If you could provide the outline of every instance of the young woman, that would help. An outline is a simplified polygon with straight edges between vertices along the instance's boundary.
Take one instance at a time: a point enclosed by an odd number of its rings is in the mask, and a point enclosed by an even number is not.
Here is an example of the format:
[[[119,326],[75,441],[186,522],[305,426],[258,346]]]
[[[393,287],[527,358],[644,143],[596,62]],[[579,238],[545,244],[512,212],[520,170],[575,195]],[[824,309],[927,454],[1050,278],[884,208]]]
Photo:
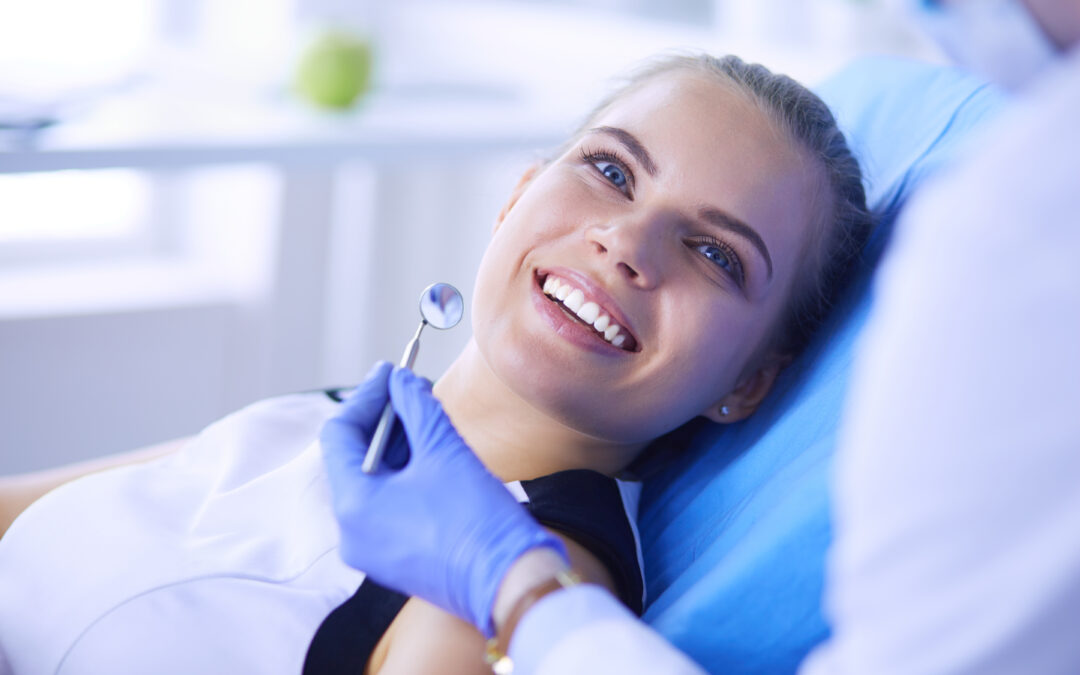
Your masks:
[[[554,159],[526,171],[499,216],[475,283],[472,340],[433,388],[457,429],[479,458],[565,540],[575,566],[640,610],[643,601],[633,522],[636,495],[630,483],[614,480],[647,444],[699,415],[726,424],[749,417],[822,317],[869,228],[859,170],[824,103],[793,81],[737,59],[702,57],[667,58],[641,73],[594,111]],[[341,410],[336,398],[313,393],[261,402],[210,427],[182,450],[157,461],[96,474],[49,493],[19,519],[0,543],[0,651],[15,672],[246,672],[351,669],[369,672],[485,672],[482,636],[468,624],[420,600],[397,597],[343,564],[316,436],[323,422]]]

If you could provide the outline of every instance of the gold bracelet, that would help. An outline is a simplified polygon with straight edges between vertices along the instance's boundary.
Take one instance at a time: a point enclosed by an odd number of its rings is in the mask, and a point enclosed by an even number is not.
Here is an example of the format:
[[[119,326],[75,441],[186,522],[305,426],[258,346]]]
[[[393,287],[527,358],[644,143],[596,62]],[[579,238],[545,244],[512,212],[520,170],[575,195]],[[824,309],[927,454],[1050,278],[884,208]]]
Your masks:
[[[572,570],[558,571],[556,576],[530,589],[514,604],[505,621],[497,630],[495,636],[486,642],[485,661],[490,667],[495,675],[512,675],[514,666],[508,654],[509,644],[516,626],[531,607],[542,598],[552,592],[581,584],[582,578]]]

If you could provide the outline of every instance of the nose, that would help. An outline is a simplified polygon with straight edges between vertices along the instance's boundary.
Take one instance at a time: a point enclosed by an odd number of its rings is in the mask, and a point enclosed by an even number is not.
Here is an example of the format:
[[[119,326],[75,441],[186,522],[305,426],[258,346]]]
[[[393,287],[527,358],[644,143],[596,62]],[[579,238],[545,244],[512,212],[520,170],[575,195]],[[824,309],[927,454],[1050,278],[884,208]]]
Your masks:
[[[668,229],[663,214],[656,214],[645,217],[629,217],[609,220],[588,227],[585,232],[586,240],[608,268],[613,268],[623,279],[637,287],[645,289],[652,288],[660,281],[661,259],[664,249],[664,231]]]

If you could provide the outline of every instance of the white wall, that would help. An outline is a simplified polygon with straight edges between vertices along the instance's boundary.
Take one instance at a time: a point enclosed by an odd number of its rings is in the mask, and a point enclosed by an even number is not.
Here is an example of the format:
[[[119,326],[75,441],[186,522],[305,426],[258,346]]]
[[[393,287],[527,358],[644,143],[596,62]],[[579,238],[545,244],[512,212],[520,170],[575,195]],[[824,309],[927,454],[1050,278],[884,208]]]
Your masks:
[[[248,331],[236,306],[214,305],[120,313],[0,321],[0,426],[2,437],[0,472],[15,472],[62,464],[74,460],[134,448],[158,440],[186,435],[251,394],[226,381],[226,374],[252,371],[251,357],[238,338]]]

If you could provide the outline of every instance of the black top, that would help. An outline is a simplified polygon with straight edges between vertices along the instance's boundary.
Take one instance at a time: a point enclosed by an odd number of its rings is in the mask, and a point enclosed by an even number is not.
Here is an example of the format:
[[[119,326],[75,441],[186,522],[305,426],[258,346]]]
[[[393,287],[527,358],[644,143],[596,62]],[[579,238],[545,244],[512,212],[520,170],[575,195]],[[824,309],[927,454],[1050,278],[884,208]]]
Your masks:
[[[537,521],[572,538],[590,551],[611,573],[621,600],[639,616],[643,610],[643,575],[639,560],[636,532],[616,481],[597,472],[586,470],[571,470],[519,483],[529,499],[525,505]],[[362,672],[376,645],[407,600],[406,596],[365,578],[354,595],[328,615],[317,631],[309,647],[303,670],[304,675]]]

